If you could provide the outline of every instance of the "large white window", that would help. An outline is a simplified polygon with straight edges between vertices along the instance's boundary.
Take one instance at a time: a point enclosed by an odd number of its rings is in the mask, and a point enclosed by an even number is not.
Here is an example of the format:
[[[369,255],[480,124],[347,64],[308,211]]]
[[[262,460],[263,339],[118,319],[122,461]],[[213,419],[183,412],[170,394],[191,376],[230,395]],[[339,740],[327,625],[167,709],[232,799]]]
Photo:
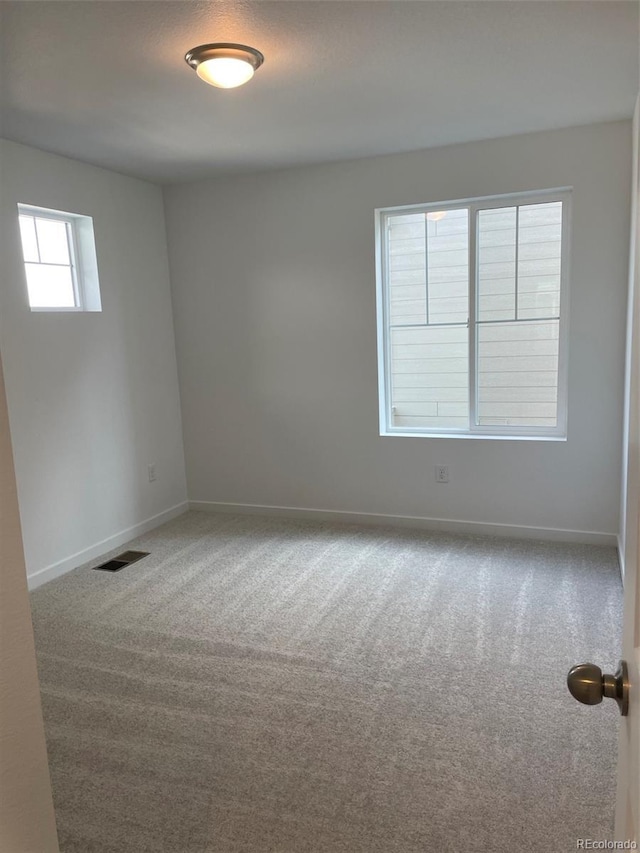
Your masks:
[[[18,214],[29,306],[34,311],[101,311],[92,221],[90,217],[19,204]]]
[[[564,189],[443,203],[377,210],[380,434],[459,435],[558,438],[566,437],[566,380],[570,190]]]

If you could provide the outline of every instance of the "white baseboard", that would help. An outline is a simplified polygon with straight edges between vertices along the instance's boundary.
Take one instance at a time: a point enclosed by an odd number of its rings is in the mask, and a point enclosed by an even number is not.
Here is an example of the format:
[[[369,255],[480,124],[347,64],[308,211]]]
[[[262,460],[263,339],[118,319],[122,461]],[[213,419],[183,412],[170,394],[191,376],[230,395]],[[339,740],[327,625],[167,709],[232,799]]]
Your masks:
[[[506,537],[600,545],[617,547],[617,535],[612,533],[526,526],[431,518],[329,510],[204,501],[189,501],[190,509],[207,512],[216,513],[259,515],[370,525],[388,525],[470,535]]]
[[[33,590],[50,581],[110,551],[188,511],[189,505],[186,500],[146,520],[119,532],[87,548],[51,565],[38,570],[27,576],[28,590]]]

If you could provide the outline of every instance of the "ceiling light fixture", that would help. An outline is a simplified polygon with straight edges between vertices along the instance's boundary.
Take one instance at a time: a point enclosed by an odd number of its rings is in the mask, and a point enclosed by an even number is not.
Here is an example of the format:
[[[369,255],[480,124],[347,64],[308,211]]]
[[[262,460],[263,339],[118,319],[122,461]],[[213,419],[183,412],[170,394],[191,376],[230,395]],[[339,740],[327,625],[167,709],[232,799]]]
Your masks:
[[[185,60],[196,72],[200,78],[209,84],[221,88],[233,88],[244,84],[252,78],[256,69],[264,62],[264,55],[254,48],[239,44],[227,43],[216,43],[197,46],[189,51],[185,56]]]

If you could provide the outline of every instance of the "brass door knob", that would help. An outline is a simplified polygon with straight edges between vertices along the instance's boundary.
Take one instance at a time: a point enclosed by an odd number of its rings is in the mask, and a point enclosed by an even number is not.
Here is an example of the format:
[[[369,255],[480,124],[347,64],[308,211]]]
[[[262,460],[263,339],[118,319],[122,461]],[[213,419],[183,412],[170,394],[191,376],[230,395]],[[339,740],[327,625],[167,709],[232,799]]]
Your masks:
[[[616,699],[622,716],[628,715],[629,693],[628,671],[626,661],[621,661],[615,675],[603,674],[599,667],[591,663],[587,663],[574,666],[569,672],[567,678],[567,684],[570,692],[575,699],[583,704],[592,705],[599,704],[604,697]]]

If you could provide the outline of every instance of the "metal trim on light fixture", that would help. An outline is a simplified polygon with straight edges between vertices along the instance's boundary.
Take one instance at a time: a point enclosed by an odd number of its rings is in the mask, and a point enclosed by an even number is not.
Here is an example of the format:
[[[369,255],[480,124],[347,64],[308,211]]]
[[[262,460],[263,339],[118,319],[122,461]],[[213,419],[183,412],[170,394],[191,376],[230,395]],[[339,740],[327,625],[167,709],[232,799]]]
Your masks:
[[[195,71],[201,63],[214,58],[230,58],[243,60],[252,66],[255,71],[264,63],[264,55],[256,49],[245,45],[232,43],[214,43],[212,44],[206,44],[195,47],[188,51],[185,56],[185,60]]]

